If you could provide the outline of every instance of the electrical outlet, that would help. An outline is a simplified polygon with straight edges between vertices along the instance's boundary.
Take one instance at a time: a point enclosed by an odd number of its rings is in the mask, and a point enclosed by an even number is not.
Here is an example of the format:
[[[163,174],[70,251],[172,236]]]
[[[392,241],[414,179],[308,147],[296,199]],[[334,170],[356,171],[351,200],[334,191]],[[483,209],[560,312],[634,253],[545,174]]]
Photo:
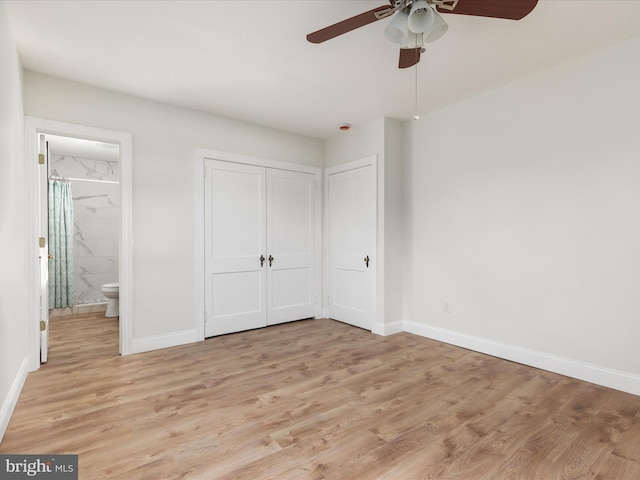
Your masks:
[[[449,302],[443,302],[443,312],[446,313],[451,313],[451,303]]]

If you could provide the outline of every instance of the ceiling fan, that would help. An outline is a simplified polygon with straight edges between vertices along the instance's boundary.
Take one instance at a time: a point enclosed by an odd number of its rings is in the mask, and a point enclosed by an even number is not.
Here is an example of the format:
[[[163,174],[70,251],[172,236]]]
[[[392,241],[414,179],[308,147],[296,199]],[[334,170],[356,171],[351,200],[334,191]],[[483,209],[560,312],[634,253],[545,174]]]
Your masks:
[[[307,35],[307,40],[312,43],[321,43],[379,20],[395,15],[385,30],[385,34],[389,40],[400,45],[399,68],[407,68],[417,64],[420,60],[420,56],[424,51],[424,44],[435,41],[447,31],[448,26],[438,13],[460,14],[516,20],[520,20],[531,12],[539,0],[390,0],[390,5],[384,5],[336,23]]]

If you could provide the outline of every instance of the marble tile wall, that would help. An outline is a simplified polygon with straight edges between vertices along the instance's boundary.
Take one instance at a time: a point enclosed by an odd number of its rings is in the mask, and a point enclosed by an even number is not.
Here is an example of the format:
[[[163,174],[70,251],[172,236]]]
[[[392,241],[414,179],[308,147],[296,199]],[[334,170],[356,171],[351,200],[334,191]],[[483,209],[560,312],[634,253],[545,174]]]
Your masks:
[[[118,281],[119,198],[119,185],[115,183],[75,180],[71,180],[71,185],[74,208],[74,265],[77,305],[107,302],[100,289],[103,284]],[[51,154],[49,158],[49,176],[95,180],[118,181],[119,176],[117,162],[90,159],[73,156]]]

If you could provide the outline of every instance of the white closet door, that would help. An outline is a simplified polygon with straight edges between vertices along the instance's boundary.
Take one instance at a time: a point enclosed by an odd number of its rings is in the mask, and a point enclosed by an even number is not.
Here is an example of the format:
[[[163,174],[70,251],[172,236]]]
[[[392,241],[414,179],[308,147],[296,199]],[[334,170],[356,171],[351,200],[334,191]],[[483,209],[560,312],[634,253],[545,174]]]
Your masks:
[[[328,236],[329,271],[327,313],[329,317],[368,330],[372,330],[375,272],[375,218],[376,206],[374,166],[369,165],[327,175]]]
[[[314,317],[316,308],[315,237],[315,175],[306,173],[267,169],[267,250],[268,254],[267,285],[267,321],[269,325],[295,320]]]
[[[205,165],[205,303],[206,314],[205,337],[267,326],[266,325],[266,260],[262,261],[266,253],[265,223],[266,219],[265,192],[265,168],[207,159]]]

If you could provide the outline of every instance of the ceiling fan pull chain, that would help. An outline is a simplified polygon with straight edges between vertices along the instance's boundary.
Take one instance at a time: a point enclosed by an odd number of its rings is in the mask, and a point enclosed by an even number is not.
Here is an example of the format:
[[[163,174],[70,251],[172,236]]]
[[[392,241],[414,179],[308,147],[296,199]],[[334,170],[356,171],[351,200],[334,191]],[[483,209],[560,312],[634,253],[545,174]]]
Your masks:
[[[413,120],[419,120],[420,118],[418,111],[418,66],[419,62],[415,62],[415,86],[414,111]],[[419,49],[420,47],[420,51],[424,52],[424,34],[422,34]],[[419,55],[419,51],[416,49],[416,55]]]
[[[415,67],[415,95],[414,114],[413,119],[415,120],[419,120],[418,107],[418,63],[416,63],[414,69]]]

